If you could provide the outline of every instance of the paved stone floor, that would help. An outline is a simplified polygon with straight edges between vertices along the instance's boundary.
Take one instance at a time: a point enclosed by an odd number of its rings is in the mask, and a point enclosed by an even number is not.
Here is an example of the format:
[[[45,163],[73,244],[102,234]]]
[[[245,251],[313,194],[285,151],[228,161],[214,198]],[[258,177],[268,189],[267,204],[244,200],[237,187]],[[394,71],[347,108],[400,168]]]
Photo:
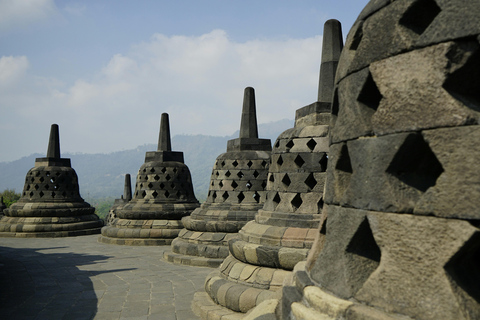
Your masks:
[[[50,319],[106,319],[199,319],[191,312],[191,303],[194,293],[203,290],[204,280],[213,269],[208,268],[175,265],[162,260],[163,252],[170,249],[169,246],[153,247],[133,247],[102,244],[97,242],[98,235],[64,238],[31,238],[0,238],[0,319]]]

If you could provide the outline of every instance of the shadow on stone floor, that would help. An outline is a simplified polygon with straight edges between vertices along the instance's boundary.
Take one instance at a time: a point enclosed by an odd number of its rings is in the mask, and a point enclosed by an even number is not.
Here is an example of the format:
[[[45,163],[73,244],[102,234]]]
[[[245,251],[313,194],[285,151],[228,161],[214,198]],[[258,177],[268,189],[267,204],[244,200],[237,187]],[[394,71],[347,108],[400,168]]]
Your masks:
[[[52,253],[47,251],[61,249],[66,247],[16,249],[18,248],[0,247],[0,319],[91,319],[96,314],[98,301],[93,282],[89,277],[103,273],[134,270],[136,268],[95,271],[80,270],[79,267],[105,261],[111,257],[104,255],[94,255],[71,253]]]

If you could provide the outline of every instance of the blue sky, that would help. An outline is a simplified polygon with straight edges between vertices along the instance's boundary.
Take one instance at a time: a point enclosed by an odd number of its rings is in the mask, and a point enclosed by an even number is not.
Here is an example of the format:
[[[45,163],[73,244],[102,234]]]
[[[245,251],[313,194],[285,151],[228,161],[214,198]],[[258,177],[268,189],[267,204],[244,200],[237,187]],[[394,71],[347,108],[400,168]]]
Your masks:
[[[297,1],[275,0],[237,1],[218,0],[174,1],[93,0],[89,1],[20,0],[0,0],[0,161],[11,161],[35,152],[46,153],[50,123],[59,123],[62,152],[77,152],[90,153],[118,151],[157,141],[161,112],[169,112],[172,134],[230,135],[239,128],[243,89],[252,85],[256,90],[258,122],[263,123],[288,118],[293,120],[295,110],[316,100],[323,23],[332,17],[342,22],[344,37],[368,0],[335,0]]]

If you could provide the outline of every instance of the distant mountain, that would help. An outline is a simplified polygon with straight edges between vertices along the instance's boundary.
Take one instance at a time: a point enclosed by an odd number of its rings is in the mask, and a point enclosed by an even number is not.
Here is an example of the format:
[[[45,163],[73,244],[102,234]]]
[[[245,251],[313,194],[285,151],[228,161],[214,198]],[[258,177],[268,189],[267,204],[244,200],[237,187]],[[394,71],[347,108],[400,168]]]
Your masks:
[[[71,158],[72,166],[79,176],[80,191],[83,198],[105,198],[110,197],[119,198],[123,193],[124,175],[129,172],[132,177],[132,188],[134,188],[137,171],[144,162],[146,151],[156,151],[157,144],[145,144],[134,149],[104,154],[61,154],[65,158]],[[208,192],[210,177],[215,159],[226,150],[227,141],[238,137],[238,131],[231,136],[224,137],[200,135],[177,135],[172,138],[172,150],[177,151],[183,151],[185,160],[191,172],[196,195],[199,200],[204,200]],[[34,166],[35,158],[46,156],[43,154],[34,154],[11,162],[0,162],[0,191],[9,188],[19,192],[23,191],[24,181],[27,171]],[[280,133],[293,126],[293,121],[285,119],[278,121],[259,125],[259,134],[261,138],[271,139],[273,144]]]

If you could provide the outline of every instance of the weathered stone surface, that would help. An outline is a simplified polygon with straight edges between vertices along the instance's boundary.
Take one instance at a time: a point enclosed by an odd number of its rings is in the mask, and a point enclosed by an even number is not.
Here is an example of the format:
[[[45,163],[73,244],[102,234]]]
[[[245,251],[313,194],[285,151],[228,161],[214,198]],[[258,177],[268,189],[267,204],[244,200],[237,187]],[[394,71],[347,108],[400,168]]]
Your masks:
[[[71,166],[70,159],[60,157],[59,127],[54,123],[51,128],[46,158],[36,158],[34,168],[30,169],[26,176],[25,183],[21,198],[7,209],[2,210],[5,215],[0,220],[0,237],[58,237],[83,235],[100,233],[100,229],[104,223],[94,214],[95,209],[82,199],[79,192],[78,179],[75,171]]]

